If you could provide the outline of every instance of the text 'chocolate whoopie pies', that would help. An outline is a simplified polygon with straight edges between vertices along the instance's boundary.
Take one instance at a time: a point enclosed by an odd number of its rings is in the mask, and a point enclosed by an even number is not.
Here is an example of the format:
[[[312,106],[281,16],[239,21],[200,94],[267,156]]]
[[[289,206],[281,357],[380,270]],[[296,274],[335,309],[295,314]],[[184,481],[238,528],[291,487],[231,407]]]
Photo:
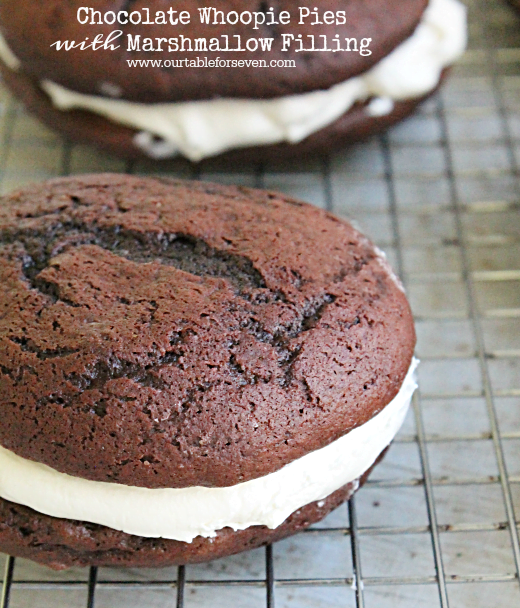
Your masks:
[[[275,159],[326,151],[346,142],[358,140],[386,127],[411,113],[419,102],[435,90],[448,67],[461,56],[466,44],[466,13],[459,0],[357,0],[321,2],[318,10],[312,3],[281,0],[272,3],[225,0],[217,4],[223,15],[204,11],[213,8],[196,0],[177,2],[174,8],[190,17],[182,23],[166,16],[173,6],[165,0],[122,2],[99,1],[94,9],[79,1],[46,0],[29,10],[17,0],[2,0],[0,7],[0,70],[6,83],[34,114],[73,141],[84,141],[125,157],[163,159],[182,155],[194,162],[223,154],[229,159]],[[88,48],[98,35],[108,48]],[[254,13],[263,17],[256,27],[246,20]],[[263,50],[259,40],[268,41],[270,50]],[[228,51],[238,40],[242,50]],[[163,14],[166,22],[156,22],[156,14]],[[247,49],[247,40],[255,41]]]
[[[0,202],[0,550],[59,568],[75,565],[157,566],[202,561],[234,553],[287,536],[317,521],[353,494],[399,430],[414,390],[414,325],[405,294],[381,252],[349,224],[318,208],[273,192],[203,183],[104,174],[57,179],[12,193]]]

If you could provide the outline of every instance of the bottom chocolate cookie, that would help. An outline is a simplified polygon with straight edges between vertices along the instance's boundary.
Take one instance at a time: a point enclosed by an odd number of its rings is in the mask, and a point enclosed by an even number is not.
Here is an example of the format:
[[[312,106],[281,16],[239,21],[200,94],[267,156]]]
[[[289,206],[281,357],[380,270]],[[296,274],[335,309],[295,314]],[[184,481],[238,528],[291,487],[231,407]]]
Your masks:
[[[58,570],[76,566],[163,567],[182,564],[203,562],[227,556],[274,542],[299,532],[322,519],[342,503],[350,498],[366,480],[373,468],[385,454],[386,448],[372,466],[360,479],[347,484],[323,500],[311,503],[297,510],[274,530],[264,526],[255,526],[237,531],[227,528],[220,530],[212,539],[198,536],[191,543],[159,538],[147,538],[131,535],[100,525],[51,517],[37,512],[27,507],[10,502],[0,498],[0,551],[18,557],[27,558]]]
[[[83,110],[62,111],[55,108],[50,99],[36,81],[21,72],[14,72],[0,62],[0,71],[5,83],[24,104],[29,112],[71,141],[89,144],[121,157],[137,160],[151,158],[135,143],[138,131],[115,123],[99,115]],[[420,98],[395,102],[392,112],[381,116],[372,116],[367,111],[367,103],[357,103],[347,112],[336,121],[295,144],[284,143],[240,148],[218,155],[217,158],[236,163],[274,161],[285,159],[310,157],[325,152],[329,152],[346,144],[357,142],[385,129],[412,114],[418,105],[437,90],[438,87],[427,95]],[[448,70],[444,70],[439,85],[441,84]]]
[[[0,499],[0,550],[15,556],[28,558],[56,569],[62,569],[74,566],[103,566],[158,567],[207,561],[258,547],[296,533],[320,520],[346,500],[354,493],[357,483],[350,483],[323,500],[309,504],[295,512],[281,525],[274,530],[263,526],[256,526],[237,531],[227,528],[221,530],[212,538],[197,537],[190,543],[173,540],[138,537],[95,524],[55,518],[37,513],[29,508]]]

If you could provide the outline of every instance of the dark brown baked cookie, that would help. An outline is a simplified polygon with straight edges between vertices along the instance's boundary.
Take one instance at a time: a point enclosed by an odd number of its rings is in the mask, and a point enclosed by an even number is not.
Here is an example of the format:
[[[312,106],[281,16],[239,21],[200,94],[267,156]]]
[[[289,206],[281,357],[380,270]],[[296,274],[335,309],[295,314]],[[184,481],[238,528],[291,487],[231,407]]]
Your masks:
[[[351,0],[344,2],[325,0],[319,3],[320,12],[341,10],[345,12],[345,25],[311,25],[309,18],[304,25],[298,25],[298,6],[308,6],[312,10],[315,5],[309,2],[296,3],[292,0],[278,0],[268,3],[239,0],[229,0],[219,3],[218,8],[225,11],[265,11],[271,6],[278,12],[288,10],[292,16],[290,25],[263,26],[253,31],[250,25],[201,25],[197,17],[201,3],[197,0],[184,0],[173,8],[191,12],[192,20],[188,25],[93,25],[81,25],[77,19],[77,10],[86,4],[80,0],[48,0],[39,4],[37,10],[28,10],[25,4],[15,0],[2,0],[0,7],[1,29],[11,49],[22,62],[24,71],[37,80],[50,79],[70,89],[88,94],[103,94],[102,83],[108,82],[120,88],[123,99],[148,103],[229,97],[269,98],[326,88],[366,71],[413,33],[429,0],[403,0],[388,7],[387,0]],[[93,40],[97,34],[107,35],[120,28],[124,33],[152,38],[184,35],[193,39],[235,35],[280,38],[282,34],[307,35],[335,37],[372,38],[369,57],[353,52],[294,52],[295,44],[290,51],[281,52],[279,43],[271,52],[247,52],[247,59],[296,59],[296,68],[271,68],[267,71],[251,67],[203,69],[183,67],[172,69],[146,67],[129,69],[125,60],[135,58],[153,59],[192,58],[192,53],[153,52],[128,52],[126,42],[116,51],[85,51],[78,49],[58,52],[51,45],[58,40]],[[142,0],[110,2],[105,0],[96,3],[95,9],[99,11],[141,11],[144,7],[166,11],[173,5],[167,0],[156,0],[152,3]],[[208,51],[202,54],[209,59],[223,58],[222,52]],[[37,33],[28,44],[28,32]]]
[[[56,518],[38,513],[29,508],[0,499],[0,550],[14,556],[28,558],[56,569],[81,566],[162,567],[181,564],[205,562],[255,548],[261,545],[276,541],[299,532],[323,518],[342,503],[350,498],[357,488],[357,484],[353,481],[335,492],[324,500],[306,505],[287,518],[281,525],[274,529],[263,526],[253,526],[243,530],[235,531],[229,528],[222,529],[212,538],[197,537],[190,543],[165,539],[147,538],[131,535],[96,524]]]
[[[148,487],[226,486],[263,476],[310,452],[328,444],[373,417],[397,394],[411,362],[415,339],[411,313],[406,298],[378,251],[350,225],[322,210],[275,193],[203,183],[109,175],[94,175],[53,180],[3,197],[0,212],[0,444],[19,455],[78,477]]]
[[[0,549],[14,556],[28,558],[58,570],[75,566],[163,567],[191,563],[199,563],[227,556],[274,542],[302,531],[323,518],[349,498],[363,485],[374,468],[387,452],[387,447],[359,480],[347,484],[323,500],[311,503],[299,509],[288,517],[281,525],[274,529],[263,526],[256,526],[237,531],[227,528],[218,531],[215,537],[209,538],[197,537],[190,543],[164,539],[145,538],[127,534],[100,525],[56,518],[38,513],[29,508],[0,499]]]

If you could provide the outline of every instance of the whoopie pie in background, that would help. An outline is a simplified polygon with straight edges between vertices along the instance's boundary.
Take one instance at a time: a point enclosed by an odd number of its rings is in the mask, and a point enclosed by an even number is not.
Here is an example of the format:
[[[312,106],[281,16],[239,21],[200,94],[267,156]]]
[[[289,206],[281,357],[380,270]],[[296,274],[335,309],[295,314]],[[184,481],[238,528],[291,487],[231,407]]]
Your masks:
[[[161,25],[138,23],[147,7],[152,15],[173,8],[167,0],[135,1],[119,20],[126,21],[131,10],[136,25],[112,23],[128,3],[98,2],[95,8],[109,20],[78,11],[85,8],[81,1],[45,0],[30,8],[16,0],[2,0],[0,7],[0,69],[7,85],[29,110],[72,141],[87,142],[123,157],[163,159],[182,155],[195,162],[208,157],[223,155],[230,160],[269,160],[320,153],[380,131],[411,113],[420,101],[435,91],[450,65],[461,56],[466,44],[466,13],[459,0],[357,0],[320,2],[316,25],[312,2],[300,25],[299,5],[292,0],[279,0],[271,12],[267,3],[224,1],[217,5],[224,13],[263,12],[267,22],[253,30],[251,24],[200,24],[198,0],[187,0],[174,6],[192,15],[189,24]],[[272,51],[236,52],[211,51],[170,52],[167,40],[183,36],[193,42],[199,38],[233,41],[239,36],[243,47],[249,38],[273,38]],[[105,40],[118,28],[122,33],[118,50],[57,50],[56,41],[93,41],[98,34]],[[264,60],[279,67],[171,67],[171,62],[200,59],[205,61]],[[336,52],[300,51],[299,35],[307,50],[312,40],[318,49],[325,39],[329,48],[351,49]],[[270,25],[271,16],[285,11],[291,15],[290,23]],[[163,62],[157,67],[131,67],[128,62],[139,59]],[[333,24],[325,25],[325,10],[334,15]],[[144,38],[151,38],[153,51],[145,51]],[[129,50],[129,35],[134,49],[140,36],[139,50]]]

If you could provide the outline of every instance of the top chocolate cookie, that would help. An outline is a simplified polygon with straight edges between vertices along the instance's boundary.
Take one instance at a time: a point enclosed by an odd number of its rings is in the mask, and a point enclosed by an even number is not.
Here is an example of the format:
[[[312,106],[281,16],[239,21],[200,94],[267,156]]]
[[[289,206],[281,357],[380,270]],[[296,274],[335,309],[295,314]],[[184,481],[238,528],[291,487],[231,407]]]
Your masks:
[[[326,0],[319,3],[318,24],[312,14],[300,19],[298,7],[303,6],[313,12],[315,3],[290,0],[279,0],[269,3],[232,0],[218,3],[217,8],[225,13],[259,12],[266,14],[266,23],[253,30],[251,24],[236,23],[214,24],[201,24],[199,14],[201,3],[196,0],[186,0],[173,6],[178,11],[186,10],[191,16],[189,23],[172,25],[154,25],[106,23],[96,15],[93,24],[78,22],[78,10],[86,4],[80,1],[47,0],[31,6],[16,0],[3,0],[0,5],[1,29],[10,48],[21,61],[27,74],[38,80],[48,79],[69,89],[87,94],[106,95],[111,90],[123,99],[148,103],[205,99],[217,97],[269,98],[301,93],[329,87],[368,70],[413,33],[427,5],[427,0],[404,0],[390,4],[381,0]],[[239,34],[243,39],[269,37],[279,40],[282,34],[302,35],[305,41],[310,34],[318,41],[321,36],[347,38],[371,38],[370,55],[353,52],[295,52],[297,45],[292,45],[286,53],[278,43],[271,52],[224,53],[208,50],[202,54],[209,59],[229,57],[236,58],[279,60],[297,59],[295,68],[272,67],[268,71],[252,67],[230,68],[153,67],[130,69],[125,59],[172,59],[167,43],[157,44],[157,39],[168,39],[183,35],[191,39],[227,36],[231,42]],[[87,38],[91,41],[100,33],[104,40],[113,30],[121,30],[125,35],[150,37],[161,51],[139,52],[129,51],[125,40],[116,51],[74,49],[57,51],[52,45],[56,40],[81,42]],[[144,14],[144,10],[167,12],[173,5],[167,0],[116,2],[99,1],[92,7],[102,15],[108,11]],[[291,15],[290,23],[270,25],[269,6],[275,15],[287,10]],[[341,18],[327,25],[324,18],[325,11],[342,13]],[[193,53],[177,53],[172,56],[192,58]],[[92,13],[81,12],[81,22]]]
[[[78,477],[149,487],[224,486],[262,476],[311,451],[323,447],[374,416],[397,394],[411,361],[415,338],[411,313],[404,294],[380,253],[350,225],[319,209],[275,193],[202,183],[108,175],[57,179],[4,197],[0,206],[0,444],[18,454]]]

